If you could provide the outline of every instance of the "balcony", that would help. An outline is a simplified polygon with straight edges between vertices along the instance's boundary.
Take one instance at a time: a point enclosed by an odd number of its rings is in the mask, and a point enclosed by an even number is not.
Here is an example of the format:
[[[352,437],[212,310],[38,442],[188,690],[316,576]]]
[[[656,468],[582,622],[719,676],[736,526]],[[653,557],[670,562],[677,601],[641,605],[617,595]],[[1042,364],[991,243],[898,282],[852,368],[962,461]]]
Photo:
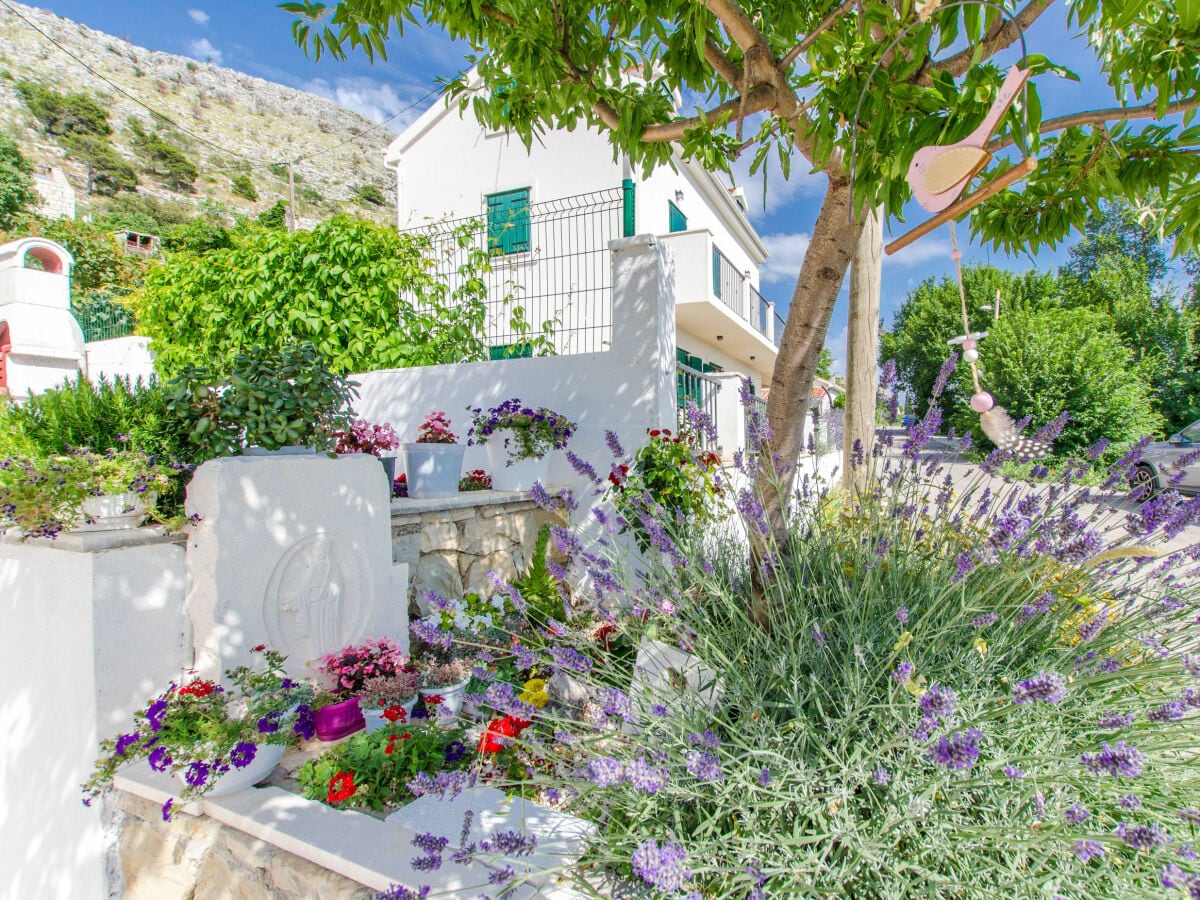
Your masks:
[[[721,336],[723,349],[736,358],[749,361],[753,356],[756,368],[770,370],[778,344],[778,337],[782,330],[781,321],[774,308],[751,283],[747,273],[739,270],[714,241],[711,232],[705,228],[659,236],[672,249],[675,259],[677,299],[676,318],[679,327],[702,338]]]

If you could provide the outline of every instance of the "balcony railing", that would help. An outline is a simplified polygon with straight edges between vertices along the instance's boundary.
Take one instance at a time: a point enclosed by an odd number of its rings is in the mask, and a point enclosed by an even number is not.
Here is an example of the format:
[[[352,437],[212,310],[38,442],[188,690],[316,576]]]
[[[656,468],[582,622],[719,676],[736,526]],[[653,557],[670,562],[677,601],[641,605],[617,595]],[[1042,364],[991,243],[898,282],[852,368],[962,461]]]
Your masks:
[[[714,246],[712,251],[713,283],[713,293],[742,319],[747,319],[743,296],[744,294],[745,276],[735,268],[731,261],[718,249]]]
[[[774,325],[772,333],[773,342],[776,348],[779,348],[785,325],[785,320],[781,317],[777,311],[772,310],[774,318]]]
[[[689,404],[694,404],[709,417],[710,421],[716,423],[717,405],[716,396],[722,385],[717,380],[691,367],[677,363],[677,418],[680,429],[684,426],[686,419],[686,411]],[[714,449],[706,435],[701,435],[700,439],[705,449]]]
[[[770,340],[771,308],[769,303],[753,285],[748,285],[750,304],[750,324],[761,334]]]

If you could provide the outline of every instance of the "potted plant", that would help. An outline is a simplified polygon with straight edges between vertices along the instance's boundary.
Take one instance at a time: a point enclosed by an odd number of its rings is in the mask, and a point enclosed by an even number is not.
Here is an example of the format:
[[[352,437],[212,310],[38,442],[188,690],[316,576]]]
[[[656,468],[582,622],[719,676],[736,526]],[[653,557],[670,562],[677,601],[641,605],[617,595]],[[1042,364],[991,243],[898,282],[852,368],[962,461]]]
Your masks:
[[[409,664],[408,658],[393,640],[383,637],[348,646],[321,658],[320,672],[324,675],[330,690],[319,698],[314,714],[317,737],[323,740],[335,740],[363,729],[366,724],[359,702],[359,696],[368,679],[394,676],[406,670]]]
[[[370,454],[379,459],[387,475],[389,486],[393,485],[395,478],[395,457],[382,455],[399,447],[399,440],[392,426],[388,422],[381,425],[372,424],[363,419],[356,419],[347,429],[334,431],[334,443],[333,450],[338,454]]]
[[[164,386],[168,408],[185,419],[190,429],[190,440],[211,456],[267,452],[310,452],[331,449],[335,432],[350,428],[350,404],[357,395],[354,385],[343,376],[333,372],[311,342],[306,342],[269,351],[259,346],[235,356],[227,379],[207,367],[188,366]]]
[[[457,716],[461,711],[464,693],[469,680],[470,669],[464,660],[453,658],[446,660],[433,657],[423,660],[419,667],[419,691],[430,714],[434,716],[436,706],[445,711],[435,713],[437,717],[449,719]]]
[[[485,411],[480,408],[468,408],[473,416],[467,444],[484,443],[487,450],[494,488],[498,490],[530,490],[536,481],[545,482],[548,465],[547,454],[552,450],[565,448],[577,425],[564,416],[546,407],[533,408],[525,405],[517,398],[513,398]]]
[[[443,499],[457,495],[465,448],[457,443],[458,438],[450,429],[450,422],[444,412],[435,411],[428,414],[419,428],[416,442],[403,444],[406,480],[408,496],[415,499]]]
[[[240,667],[224,673],[232,689],[196,676],[178,685],[172,684],[136,715],[133,730],[103,742],[92,776],[83,788],[92,798],[106,793],[116,772],[127,763],[144,758],[154,770],[174,772],[185,783],[181,796],[188,800],[204,794],[226,794],[252,786],[267,777],[279,761],[286,746],[302,738],[309,739],[314,731],[310,709],[313,693],[311,685],[288,678],[283,671],[284,656],[260,646],[254,649],[263,654],[263,668]],[[169,801],[164,809],[165,817],[173,804]]]
[[[418,672],[412,670],[400,672],[394,675],[368,678],[358,694],[359,705],[365,719],[367,731],[373,731],[391,724],[402,724],[408,721],[417,698]]]
[[[158,493],[165,491],[176,477],[190,473],[192,465],[148,455],[140,451],[116,450],[98,453],[83,449],[71,453],[40,458],[0,458],[0,519],[21,529],[24,537],[55,537],[64,530],[86,531],[119,529],[136,527],[155,511]]]

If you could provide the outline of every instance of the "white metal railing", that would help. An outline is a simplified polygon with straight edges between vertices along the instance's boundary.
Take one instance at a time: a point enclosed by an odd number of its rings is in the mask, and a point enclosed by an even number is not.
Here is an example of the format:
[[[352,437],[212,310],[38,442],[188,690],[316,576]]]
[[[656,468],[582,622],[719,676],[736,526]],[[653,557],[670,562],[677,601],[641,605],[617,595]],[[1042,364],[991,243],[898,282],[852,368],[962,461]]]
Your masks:
[[[681,363],[677,363],[677,423],[681,429],[685,424],[686,411],[689,403],[694,403],[714,424],[717,420],[717,394],[721,387],[719,382],[708,375]],[[715,449],[709,445],[711,441],[708,435],[700,434],[700,440],[705,449]]]

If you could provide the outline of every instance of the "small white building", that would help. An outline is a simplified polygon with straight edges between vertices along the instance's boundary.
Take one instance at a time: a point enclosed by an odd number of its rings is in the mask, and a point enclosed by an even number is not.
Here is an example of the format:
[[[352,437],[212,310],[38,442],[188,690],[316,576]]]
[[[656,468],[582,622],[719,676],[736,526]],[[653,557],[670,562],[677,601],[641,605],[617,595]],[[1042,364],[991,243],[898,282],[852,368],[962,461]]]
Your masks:
[[[18,401],[57,385],[85,368],[85,345],[82,330],[70,311],[70,275],[74,260],[70,253],[59,244],[40,238],[25,238],[0,246],[0,391]]]
[[[444,235],[447,225],[472,219],[479,223],[474,244],[485,248],[495,271],[488,294],[514,297],[507,308],[495,304],[486,328],[493,358],[536,354],[536,337],[548,323],[555,353],[597,352],[606,348],[611,332],[611,296],[607,282],[609,239],[648,233],[658,235],[672,248],[675,266],[677,351],[680,400],[703,393],[702,380],[687,372],[737,372],[749,376],[757,392],[769,386],[783,323],[759,292],[759,269],[768,252],[746,216],[742,195],[696,163],[674,156],[674,168],[665,166],[642,178],[596,129],[552,130],[527,150],[514,134],[484,130],[469,110],[461,112],[456,104],[435,104],[390,144],[385,165],[397,175],[397,223],[401,231],[424,230]],[[510,328],[509,312],[518,306],[531,329]]]
[[[76,212],[76,193],[62,169],[56,166],[39,166],[34,173],[34,187],[42,198],[40,213],[48,218],[65,218],[74,219]]]

